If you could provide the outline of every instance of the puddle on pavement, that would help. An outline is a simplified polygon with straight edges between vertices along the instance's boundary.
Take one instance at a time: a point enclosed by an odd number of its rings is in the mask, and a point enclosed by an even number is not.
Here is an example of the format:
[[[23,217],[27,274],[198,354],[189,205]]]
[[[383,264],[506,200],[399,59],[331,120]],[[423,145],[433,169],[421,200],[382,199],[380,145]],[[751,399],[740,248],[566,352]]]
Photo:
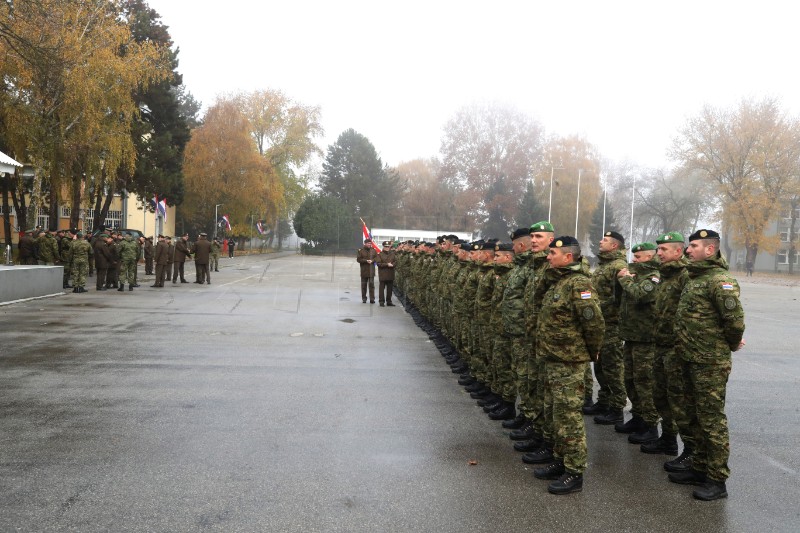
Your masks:
[[[353,319],[349,318],[345,318],[345,319],[340,320],[341,322],[348,323],[352,323],[357,322]]]

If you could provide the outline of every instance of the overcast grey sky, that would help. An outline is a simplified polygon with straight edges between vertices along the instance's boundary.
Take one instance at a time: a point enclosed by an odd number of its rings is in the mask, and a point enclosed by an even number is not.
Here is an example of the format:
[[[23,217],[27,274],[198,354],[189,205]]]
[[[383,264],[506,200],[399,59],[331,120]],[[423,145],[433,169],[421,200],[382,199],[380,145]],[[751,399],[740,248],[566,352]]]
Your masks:
[[[160,13],[180,51],[180,71],[189,90],[208,107],[220,93],[276,88],[302,103],[321,106],[326,136],[319,142],[323,150],[350,126],[370,138],[387,164],[438,154],[443,124],[462,106],[477,102],[507,102],[537,117],[550,133],[583,135],[613,161],[627,159],[646,166],[668,165],[666,152],[679,127],[706,103],[728,107],[746,96],[777,96],[793,114],[800,110],[796,8],[792,2],[685,1],[659,2],[625,1],[602,2],[581,0],[572,2],[409,0],[397,2],[338,0],[249,1],[245,0],[148,0],[151,7]]]

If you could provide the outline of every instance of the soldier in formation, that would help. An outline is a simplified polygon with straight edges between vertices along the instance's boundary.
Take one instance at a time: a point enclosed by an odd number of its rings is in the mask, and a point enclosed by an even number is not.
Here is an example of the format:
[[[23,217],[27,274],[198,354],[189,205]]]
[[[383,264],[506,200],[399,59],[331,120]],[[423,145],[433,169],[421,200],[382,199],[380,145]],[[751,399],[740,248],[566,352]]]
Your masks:
[[[555,237],[553,225],[545,221],[515,230],[504,244],[491,239],[467,242],[452,235],[440,236],[435,243],[407,242],[395,244],[395,291],[414,320],[430,337],[464,387],[492,419],[501,420],[525,463],[538,465],[533,475],[549,481],[548,490],[555,495],[581,491],[589,452],[581,413],[594,416],[595,423],[612,425],[645,453],[678,456],[678,435],[685,445],[681,455],[664,463],[670,482],[699,486],[692,494],[700,500],[713,500],[727,496],[729,442],[724,408],[726,385],[731,366],[731,353],[743,346],[744,319],[736,281],[728,273],[726,262],[719,253],[719,234],[709,229],[693,233],[684,256],[684,237],[676,232],[663,233],[655,242],[633,246],[633,263],[626,263],[625,240],[618,232],[608,231],[601,237],[599,265],[591,274],[576,239],[570,236]],[[600,386],[597,401],[592,403],[593,372]],[[626,422],[624,408],[630,398],[632,409]],[[384,242],[382,256],[393,244]]]
[[[376,251],[373,247],[371,239],[364,239],[364,245],[357,253],[357,261],[360,266],[361,289],[362,303],[367,303],[367,296],[369,296],[370,305],[375,303],[375,286],[374,282],[375,272],[375,263],[378,255]]]

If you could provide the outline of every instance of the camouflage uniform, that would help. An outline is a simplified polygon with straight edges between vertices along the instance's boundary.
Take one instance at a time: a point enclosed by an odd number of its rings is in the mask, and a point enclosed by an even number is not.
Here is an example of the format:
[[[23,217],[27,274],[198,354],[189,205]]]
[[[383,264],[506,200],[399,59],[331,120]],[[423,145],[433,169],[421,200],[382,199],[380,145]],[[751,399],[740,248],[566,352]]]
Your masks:
[[[211,263],[209,266],[209,270],[218,271],[219,263],[219,259],[221,251],[221,246],[219,242],[215,238],[211,244],[211,253],[210,255],[211,259]]]
[[[491,318],[489,330],[493,340],[492,353],[492,358],[490,362],[490,367],[493,371],[492,390],[501,396],[503,400],[511,404],[515,403],[517,394],[512,365],[511,336],[505,332],[502,308],[502,303],[507,283],[512,271],[512,264],[496,264],[493,268],[495,276],[491,308]]]
[[[41,265],[54,265],[56,260],[58,259],[58,249],[56,240],[49,234],[45,233],[44,235],[40,236],[36,239],[36,244],[38,252],[38,263]]]
[[[536,321],[536,352],[545,362],[547,388],[545,394],[546,416],[552,420],[554,430],[553,453],[557,461],[561,459],[567,472],[582,473],[587,468],[588,456],[584,423],[581,411],[584,395],[584,370],[589,361],[601,348],[604,331],[604,322],[595,290],[588,276],[582,273],[580,263],[574,263],[566,267],[547,270],[541,287],[537,288],[537,300],[542,302]]]
[[[686,270],[687,261],[683,258],[677,261],[673,261],[660,265],[659,270],[661,281],[656,290],[655,300],[653,308],[655,352],[654,363],[654,372],[656,383],[654,394],[654,403],[662,419],[662,430],[664,435],[676,435],[679,431],[685,447],[694,449],[694,440],[689,431],[688,424],[682,427],[676,426],[676,420],[686,420],[686,415],[677,415],[678,410],[683,410],[683,384],[679,362],[675,355],[675,345],[674,322],[676,309],[682,291],[688,277]]]
[[[537,328],[540,303],[537,298],[536,294],[541,288],[549,267],[547,259],[548,251],[534,252],[526,285],[524,301],[527,341],[530,347],[528,355],[526,375],[527,383],[522,399],[523,413],[527,419],[532,421],[537,434],[541,435],[548,442],[552,442],[553,438],[552,418],[545,416],[545,392],[547,388],[546,377],[546,360],[537,350]]]
[[[118,248],[118,255],[121,264],[120,271],[119,283],[123,284],[128,283],[132,286],[136,284],[136,274],[137,264],[139,257],[139,247],[130,235],[125,235],[124,239],[117,244]]]
[[[89,264],[89,258],[93,256],[93,250],[88,241],[79,238],[71,244],[68,252],[69,262],[71,265],[71,275],[74,288],[85,288]]]
[[[495,274],[491,264],[480,263],[477,277],[478,283],[475,298],[474,311],[474,318],[471,322],[473,329],[474,340],[473,361],[473,376],[480,381],[489,382],[491,375],[490,363],[492,356],[491,352],[492,346],[491,340],[493,336],[490,329],[490,322],[492,311],[492,298],[494,286]]]
[[[598,361],[594,363],[594,372],[600,387],[598,395],[598,403],[610,409],[622,411],[626,404],[626,394],[624,380],[624,369],[622,347],[622,341],[619,335],[619,303],[621,296],[621,291],[617,278],[617,273],[627,266],[624,250],[620,249],[612,252],[601,252],[598,256],[599,264],[591,276],[592,285],[596,288],[605,323],[605,334],[603,344]]]
[[[628,269],[634,276],[624,276],[618,279],[623,290],[620,307],[620,319],[619,332],[621,337],[625,342],[623,351],[626,393],[632,404],[631,414],[642,419],[649,428],[658,425],[658,417],[653,398],[655,383],[653,371],[653,307],[657,288],[660,283],[659,264],[658,257],[648,261],[628,264]]]
[[[745,329],[743,308],[739,299],[740,290],[737,281],[729,274],[727,261],[717,253],[716,257],[687,264],[688,279],[680,298],[675,316],[676,351],[681,361],[687,419],[679,423],[687,423],[696,442],[692,459],[693,469],[706,475],[709,480],[724,481],[731,475],[728,465],[729,439],[727,419],[725,412],[726,387],[732,364],[731,352],[739,347]]]
[[[513,267],[506,280],[503,296],[500,305],[504,334],[510,338],[511,368],[515,391],[515,395],[520,394],[520,411],[524,411],[523,406],[524,401],[523,394],[527,387],[527,372],[528,360],[531,349],[530,343],[526,341],[524,302],[525,289],[530,271],[530,262],[533,256],[530,250],[514,256]]]
[[[61,260],[64,264],[63,275],[63,288],[69,288],[69,282],[71,271],[70,256],[69,252],[72,241],[72,239],[65,236],[59,240],[59,253]]]

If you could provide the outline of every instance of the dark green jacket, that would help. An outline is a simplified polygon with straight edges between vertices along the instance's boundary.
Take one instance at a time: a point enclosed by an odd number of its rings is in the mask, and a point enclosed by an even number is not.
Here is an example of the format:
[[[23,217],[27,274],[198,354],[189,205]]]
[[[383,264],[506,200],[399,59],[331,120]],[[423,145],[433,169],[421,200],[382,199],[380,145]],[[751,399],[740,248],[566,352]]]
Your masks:
[[[598,293],[601,307],[606,326],[616,326],[619,321],[619,308],[622,292],[617,276],[618,272],[627,266],[624,248],[613,252],[601,252],[598,256],[599,264],[590,278]]]
[[[525,334],[525,319],[524,298],[527,281],[530,274],[533,255],[530,251],[515,255],[512,269],[506,281],[502,301],[500,305],[502,316],[504,333],[515,336],[521,336]]]
[[[653,323],[654,319],[653,310],[656,294],[656,290],[660,283],[659,260],[655,257],[647,262],[628,264],[628,270],[635,276],[631,277],[627,276],[619,279],[623,292],[621,297],[619,330],[620,336],[623,340],[640,342],[653,342]]]
[[[541,290],[546,289],[542,297],[536,325],[536,353],[547,360],[574,363],[587,362],[595,358],[601,347],[605,331],[604,322],[596,292],[589,277],[581,272],[581,263],[574,263],[565,268],[547,269]]]
[[[732,350],[737,349],[745,330],[744,313],[739,297],[740,289],[737,281],[729,275],[727,261],[718,254],[717,257],[698,262],[688,262],[687,269],[689,278],[683,290],[676,310],[675,329],[677,340],[676,351],[683,360],[691,362],[711,364],[730,361]]]
[[[681,293],[688,278],[686,268],[687,262],[684,257],[679,260],[661,264],[659,268],[661,283],[657,286],[653,312],[654,328],[654,340],[656,344],[663,346],[673,346],[675,342],[674,324],[676,312]]]

